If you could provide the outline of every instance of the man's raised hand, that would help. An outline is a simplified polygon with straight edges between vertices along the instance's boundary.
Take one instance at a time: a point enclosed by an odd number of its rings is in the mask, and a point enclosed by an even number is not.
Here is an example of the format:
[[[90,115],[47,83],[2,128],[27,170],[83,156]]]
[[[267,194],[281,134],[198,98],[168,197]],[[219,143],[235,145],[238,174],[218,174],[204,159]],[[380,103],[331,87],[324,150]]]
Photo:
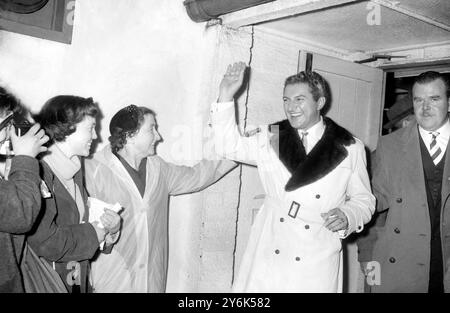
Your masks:
[[[218,102],[226,102],[233,101],[235,93],[239,90],[242,85],[245,72],[246,68],[246,64],[243,62],[237,62],[232,65],[229,65],[225,74],[220,84],[219,91],[219,95]]]

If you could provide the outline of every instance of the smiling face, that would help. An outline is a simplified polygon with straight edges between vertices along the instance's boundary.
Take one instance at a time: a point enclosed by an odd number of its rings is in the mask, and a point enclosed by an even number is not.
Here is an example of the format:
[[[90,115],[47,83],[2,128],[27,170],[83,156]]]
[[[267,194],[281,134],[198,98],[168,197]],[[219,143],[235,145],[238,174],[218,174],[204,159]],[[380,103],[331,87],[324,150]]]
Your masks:
[[[156,120],[153,114],[145,114],[141,127],[135,135],[127,140],[127,143],[133,145],[137,153],[138,153],[145,157],[155,154],[155,146],[161,139],[161,137],[157,130]]]
[[[445,84],[440,78],[423,84],[415,83],[412,90],[413,98],[414,111],[418,124],[424,129],[428,131],[434,131],[441,127],[446,122],[450,103],[450,100],[447,96]]]
[[[91,144],[93,140],[97,139],[96,128],[96,118],[86,115],[82,121],[76,124],[76,131],[65,138],[64,142],[69,146],[73,155],[88,157],[90,153]]]
[[[305,83],[297,83],[295,84],[290,84],[285,87],[283,96],[284,110],[287,118],[293,128],[306,130],[320,121],[320,111],[325,104],[325,97],[320,97],[316,102],[312,94],[309,86]]]

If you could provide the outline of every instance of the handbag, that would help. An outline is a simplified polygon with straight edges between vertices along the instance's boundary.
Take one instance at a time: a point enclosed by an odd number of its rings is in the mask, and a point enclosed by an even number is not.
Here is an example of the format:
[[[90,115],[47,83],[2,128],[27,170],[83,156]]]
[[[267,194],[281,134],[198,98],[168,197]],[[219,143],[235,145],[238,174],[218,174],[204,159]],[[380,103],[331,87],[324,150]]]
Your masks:
[[[44,258],[38,256],[31,248],[28,244],[25,244],[24,253],[21,264],[22,273],[25,291],[27,293],[68,293],[67,289],[58,273],[53,268]]]

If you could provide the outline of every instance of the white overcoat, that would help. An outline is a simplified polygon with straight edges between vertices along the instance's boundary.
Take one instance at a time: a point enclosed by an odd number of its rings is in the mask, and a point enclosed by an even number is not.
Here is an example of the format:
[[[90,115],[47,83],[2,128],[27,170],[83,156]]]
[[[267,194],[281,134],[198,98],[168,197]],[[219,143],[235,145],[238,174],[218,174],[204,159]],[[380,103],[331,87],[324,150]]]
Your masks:
[[[241,136],[235,122],[234,103],[212,104],[211,109],[211,118],[214,134],[216,152],[227,158],[257,166],[260,178],[266,194],[265,202],[259,211],[252,227],[250,235],[233,288],[234,292],[342,292],[343,265],[341,239],[356,231],[361,232],[364,224],[369,222],[374,211],[375,199],[372,194],[367,170],[364,146],[356,137],[356,143],[346,147],[348,155],[335,169],[319,180],[290,192],[285,191],[285,186],[291,174],[281,161],[270,143],[272,135],[265,127],[261,127],[261,132],[251,137]],[[332,232],[323,226],[324,221],[320,215],[334,208],[339,208],[347,215],[349,223],[348,231]],[[298,212],[294,214],[297,206]]]
[[[120,238],[113,248],[110,254],[100,254],[96,260],[92,262],[91,281],[95,292],[159,293],[165,292],[167,271],[168,241],[168,208],[169,196],[199,191],[215,182],[236,165],[232,162],[210,161],[203,161],[193,167],[179,166],[166,162],[158,156],[147,157],[147,169],[145,193],[141,195],[130,175],[108,145],[102,150],[95,154],[94,159],[86,160],[86,186],[91,196],[111,204],[120,203],[123,208],[121,215],[123,220]]]

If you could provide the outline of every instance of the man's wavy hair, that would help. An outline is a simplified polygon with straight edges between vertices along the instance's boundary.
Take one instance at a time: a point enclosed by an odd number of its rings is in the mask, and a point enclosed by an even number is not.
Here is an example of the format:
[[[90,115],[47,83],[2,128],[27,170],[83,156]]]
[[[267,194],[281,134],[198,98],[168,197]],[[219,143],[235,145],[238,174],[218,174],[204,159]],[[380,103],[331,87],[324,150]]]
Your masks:
[[[415,84],[426,84],[440,79],[444,83],[446,90],[446,94],[447,98],[450,98],[450,83],[446,76],[438,72],[432,71],[428,71],[422,73],[415,78],[414,81],[413,85],[411,87],[411,91]]]
[[[111,121],[110,130],[111,135],[108,139],[110,143],[112,152],[116,153],[124,148],[127,143],[127,139],[132,137],[136,135],[141,128],[144,121],[144,116],[149,114],[156,118],[156,113],[152,110],[146,107],[131,105],[118,112],[120,115],[116,122]],[[113,120],[115,119],[113,116]]]
[[[59,95],[48,100],[44,105],[41,110],[34,118],[45,130],[52,142],[61,142],[76,131],[76,124],[80,123],[86,116],[97,117],[100,111],[97,103],[91,98],[86,98],[69,95]]]
[[[303,71],[288,77],[285,81],[284,88],[289,85],[300,84],[307,84],[309,87],[313,96],[314,101],[318,101],[320,97],[324,97],[326,101],[323,109],[322,107],[322,113],[327,111],[331,101],[331,93],[329,85],[325,79],[319,74],[313,71]]]

